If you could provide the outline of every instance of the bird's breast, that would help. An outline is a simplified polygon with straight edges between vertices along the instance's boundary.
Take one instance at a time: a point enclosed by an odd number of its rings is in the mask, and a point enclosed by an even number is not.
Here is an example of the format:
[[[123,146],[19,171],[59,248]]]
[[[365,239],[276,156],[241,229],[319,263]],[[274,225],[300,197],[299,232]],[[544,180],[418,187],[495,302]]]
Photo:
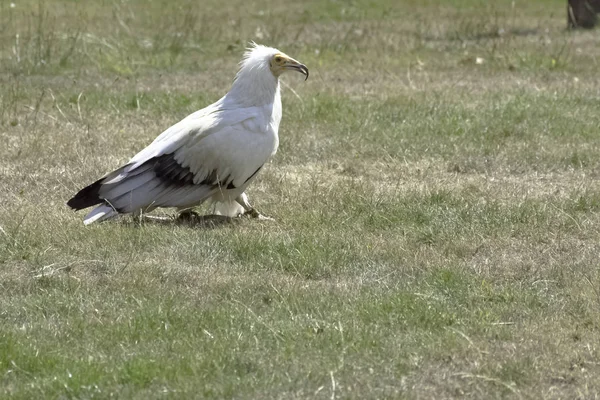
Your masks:
[[[280,123],[282,116],[282,111],[281,98],[278,92],[273,103],[272,109],[271,113],[270,128],[274,137],[274,144],[273,149],[271,155],[275,154],[278,148],[279,143],[278,132]]]

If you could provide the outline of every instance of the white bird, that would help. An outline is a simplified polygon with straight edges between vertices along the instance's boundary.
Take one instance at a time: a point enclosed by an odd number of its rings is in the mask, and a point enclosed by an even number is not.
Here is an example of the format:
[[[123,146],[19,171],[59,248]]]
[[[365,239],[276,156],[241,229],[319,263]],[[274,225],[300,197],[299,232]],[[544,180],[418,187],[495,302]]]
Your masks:
[[[84,224],[105,220],[121,214],[147,212],[159,207],[175,207],[181,210],[189,209],[209,199],[224,204],[220,209],[231,215],[240,205],[245,212],[255,217],[261,216],[249,203],[244,191],[271,156],[276,153],[279,141],[278,132],[282,111],[279,76],[286,71],[299,71],[308,79],[309,72],[306,66],[276,49],[252,43],[245,53],[239,70],[230,91],[215,103],[188,116],[162,133],[147,147],[134,156],[128,163],[81,190],[66,203],[72,208],[78,210],[97,205],[84,219]]]

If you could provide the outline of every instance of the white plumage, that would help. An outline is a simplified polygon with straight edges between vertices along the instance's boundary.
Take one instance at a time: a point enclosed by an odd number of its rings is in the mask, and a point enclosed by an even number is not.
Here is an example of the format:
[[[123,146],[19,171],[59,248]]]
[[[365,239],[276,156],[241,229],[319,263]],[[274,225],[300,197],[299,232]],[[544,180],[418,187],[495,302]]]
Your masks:
[[[279,76],[287,70],[297,70],[308,77],[308,69],[301,63],[273,48],[254,44],[245,54],[239,71],[229,93],[213,104],[192,114],[166,130],[147,147],[134,156],[127,164],[78,192],[67,204],[77,210],[100,204],[83,219],[85,224],[104,220],[123,213],[148,212],[157,207],[176,207],[180,209],[188,209],[209,199],[220,203],[217,208],[218,213],[233,216],[242,210],[259,215],[249,204],[244,191],[267,161],[278,150],[278,131],[282,113],[280,93]]]

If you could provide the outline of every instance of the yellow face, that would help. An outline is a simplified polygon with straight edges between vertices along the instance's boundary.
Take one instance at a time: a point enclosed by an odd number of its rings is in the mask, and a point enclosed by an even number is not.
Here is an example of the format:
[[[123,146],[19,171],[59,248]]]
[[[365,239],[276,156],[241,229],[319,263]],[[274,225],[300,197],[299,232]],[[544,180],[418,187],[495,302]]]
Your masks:
[[[278,53],[273,55],[270,61],[270,68],[273,74],[278,77],[287,70],[294,70],[299,72],[305,75],[308,80],[309,73],[308,69],[305,65],[282,53]]]

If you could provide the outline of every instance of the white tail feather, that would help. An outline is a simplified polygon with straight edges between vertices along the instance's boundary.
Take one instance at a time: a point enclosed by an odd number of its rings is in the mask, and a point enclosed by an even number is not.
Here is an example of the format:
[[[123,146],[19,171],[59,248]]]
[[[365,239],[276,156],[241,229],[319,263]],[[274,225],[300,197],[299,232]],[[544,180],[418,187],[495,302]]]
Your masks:
[[[118,215],[118,212],[111,207],[107,205],[100,205],[87,214],[84,220],[84,225],[88,225],[94,222],[101,221],[112,218]]]

